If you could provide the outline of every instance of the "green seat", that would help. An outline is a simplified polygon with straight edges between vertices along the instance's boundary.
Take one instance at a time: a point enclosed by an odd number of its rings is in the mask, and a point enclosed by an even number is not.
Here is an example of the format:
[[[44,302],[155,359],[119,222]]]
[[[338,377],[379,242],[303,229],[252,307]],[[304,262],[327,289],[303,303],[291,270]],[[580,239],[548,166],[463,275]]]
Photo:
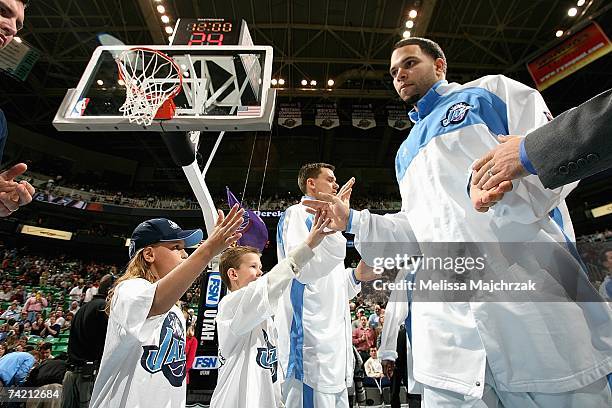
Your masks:
[[[49,343],[54,344],[59,343],[59,341],[60,339],[52,337],[47,337],[49,338],[45,338],[44,341]]]
[[[65,333],[60,333],[59,336],[60,339],[65,339],[69,338],[69,332],[63,332]]]
[[[52,351],[61,352],[67,352],[68,346],[66,345],[54,345],[52,349]]]

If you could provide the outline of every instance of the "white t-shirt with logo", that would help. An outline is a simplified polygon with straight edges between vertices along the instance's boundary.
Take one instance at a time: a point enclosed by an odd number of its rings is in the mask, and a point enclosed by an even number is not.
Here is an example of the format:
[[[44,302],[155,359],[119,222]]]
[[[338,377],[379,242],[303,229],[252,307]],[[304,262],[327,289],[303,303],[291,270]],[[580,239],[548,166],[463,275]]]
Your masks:
[[[283,380],[283,371],[278,362],[277,353],[277,331],[272,319],[283,291],[287,290],[290,282],[314,254],[304,243],[265,275],[240,289],[229,293],[219,302],[216,320],[219,339],[219,356],[221,363],[217,383],[209,408],[274,408],[283,407],[281,395],[281,384]]]
[[[157,284],[153,284],[144,279],[136,278],[122,282],[115,290],[111,307],[103,356],[91,399],[90,408],[106,407],[153,408],[184,408],[186,401],[186,359],[185,348],[186,338],[185,319],[179,308],[174,305],[167,313],[157,316],[147,317],[153,302]]]

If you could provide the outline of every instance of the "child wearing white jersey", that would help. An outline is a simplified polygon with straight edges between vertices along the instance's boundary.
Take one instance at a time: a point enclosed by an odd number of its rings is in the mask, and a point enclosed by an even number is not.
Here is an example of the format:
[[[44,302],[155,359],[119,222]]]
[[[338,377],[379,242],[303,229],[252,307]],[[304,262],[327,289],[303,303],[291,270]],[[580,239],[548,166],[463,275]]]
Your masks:
[[[313,249],[321,242],[326,235],[333,233],[323,231],[329,223],[319,212],[316,216],[310,233],[303,244],[299,246],[262,278],[260,254],[254,247],[237,247],[226,250],[222,255],[219,269],[221,278],[230,291],[219,303],[216,320],[219,339],[219,357],[222,362],[216,387],[211,400],[210,408],[273,408],[282,407],[280,384],[283,379],[283,371],[278,363],[276,346],[277,338],[277,331],[272,317],[275,313],[280,298],[292,279],[299,275],[299,271],[314,255]]]
[[[234,205],[226,219],[220,211],[214,232],[188,257],[184,249],[202,241],[203,234],[201,230],[182,230],[176,223],[164,218],[152,219],[139,224],[132,234],[129,252],[130,260],[123,275],[117,281],[108,296],[107,309],[109,320],[103,355],[91,399],[90,408],[111,407],[147,408],[152,407],[175,408],[184,407],[186,402],[185,376],[187,371],[185,350],[186,336],[185,318],[176,303],[215,256],[242,236],[236,232],[242,221],[243,210]]]

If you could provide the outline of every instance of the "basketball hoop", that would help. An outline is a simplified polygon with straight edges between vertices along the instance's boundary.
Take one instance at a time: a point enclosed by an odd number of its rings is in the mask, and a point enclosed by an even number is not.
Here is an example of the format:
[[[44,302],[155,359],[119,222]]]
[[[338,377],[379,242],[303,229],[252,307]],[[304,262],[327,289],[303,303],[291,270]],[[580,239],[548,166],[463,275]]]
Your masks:
[[[123,112],[123,116],[128,118],[130,123],[135,123],[146,126],[150,125],[153,119],[172,119],[175,112],[175,106],[173,99],[182,89],[182,76],[179,66],[172,58],[160,51],[142,47],[136,47],[124,51],[115,59],[119,70],[119,78],[124,81],[126,89],[126,100],[119,110]]]

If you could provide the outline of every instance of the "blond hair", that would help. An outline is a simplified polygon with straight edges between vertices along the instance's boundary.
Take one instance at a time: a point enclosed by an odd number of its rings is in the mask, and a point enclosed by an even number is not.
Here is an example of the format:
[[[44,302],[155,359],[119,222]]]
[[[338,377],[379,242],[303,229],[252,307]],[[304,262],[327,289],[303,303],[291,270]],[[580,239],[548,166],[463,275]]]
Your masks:
[[[152,283],[158,282],[159,278],[151,269],[150,264],[144,257],[143,248],[134,255],[127,265],[125,273],[119,278],[117,280],[109,291],[106,300],[105,313],[110,316],[111,305],[116,287],[121,283],[129,279],[142,278]]]
[[[245,255],[251,253],[261,256],[260,251],[253,247],[247,246],[238,246],[234,247],[231,247],[224,251],[221,255],[219,266],[219,271],[222,281],[230,291],[231,289],[231,281],[229,278],[228,272],[230,268],[238,269],[241,264],[241,258]]]

